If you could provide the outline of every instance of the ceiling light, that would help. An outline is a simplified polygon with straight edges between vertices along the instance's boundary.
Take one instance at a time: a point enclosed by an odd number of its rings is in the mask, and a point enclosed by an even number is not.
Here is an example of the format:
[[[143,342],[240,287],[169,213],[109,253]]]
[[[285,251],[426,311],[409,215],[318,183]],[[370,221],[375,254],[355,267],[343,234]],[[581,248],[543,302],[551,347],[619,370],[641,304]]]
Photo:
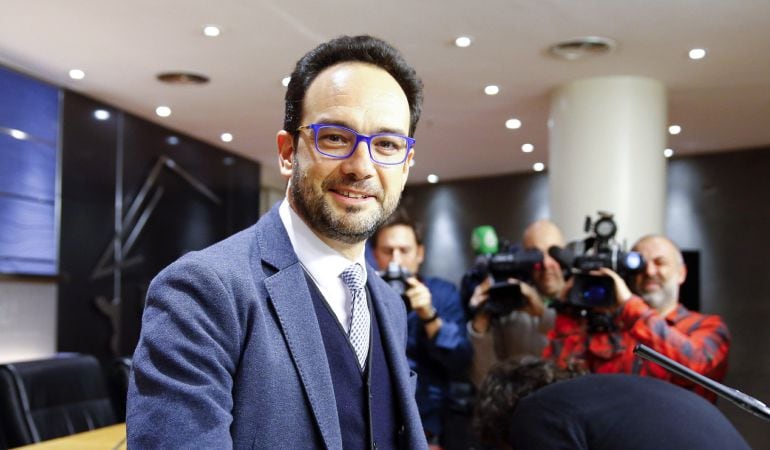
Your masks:
[[[233,135],[230,133],[226,132],[221,134],[220,139],[224,142],[231,142],[233,139]]]
[[[219,27],[214,25],[205,25],[203,29],[203,34],[208,37],[216,37],[220,35],[221,31]]]
[[[681,126],[677,125],[670,125],[668,129],[669,134],[674,135],[678,135],[682,131]]]
[[[538,162],[534,164],[533,165],[533,170],[536,172],[540,172],[544,170],[545,166],[542,162]]]
[[[171,135],[173,136],[168,136],[166,139],[166,143],[169,145],[178,145],[179,143],[179,138],[176,136],[175,136]]]
[[[669,148],[666,148],[663,153],[666,158],[670,158],[674,153],[673,149]]]
[[[429,174],[427,177],[427,181],[432,184],[434,184],[438,182],[439,181],[439,177],[437,175],[433,174]]]
[[[99,110],[95,110],[93,114],[96,119],[102,121],[106,120],[110,118],[110,114],[107,110],[101,109],[97,109]]]
[[[26,140],[29,136],[28,134],[20,130],[16,129],[11,129],[10,128],[9,133],[13,138],[20,140]]]
[[[171,115],[171,108],[167,106],[158,106],[156,109],[156,114],[161,117],[167,117]]]
[[[457,38],[456,37],[455,44],[456,46],[462,48],[468,47],[470,46],[472,41],[470,37],[466,36],[461,36]]]
[[[511,129],[518,129],[520,128],[522,124],[520,120],[515,118],[510,118],[512,119],[508,119],[505,123],[506,128]]]
[[[689,58],[693,60],[697,60],[702,59],[706,56],[706,50],[701,48],[694,48],[689,51]]]
[[[521,150],[526,153],[531,153],[534,149],[534,145],[530,143],[526,143],[521,146]]]
[[[486,94],[491,96],[493,95],[497,95],[499,92],[499,87],[495,85],[489,85],[484,88],[485,95]]]
[[[82,70],[78,69],[71,69],[69,72],[69,77],[72,79],[76,80],[80,80],[84,78],[86,73]]]
[[[291,78],[290,76],[286,76],[281,80],[281,84],[285,87],[289,87],[288,86],[291,80]]]

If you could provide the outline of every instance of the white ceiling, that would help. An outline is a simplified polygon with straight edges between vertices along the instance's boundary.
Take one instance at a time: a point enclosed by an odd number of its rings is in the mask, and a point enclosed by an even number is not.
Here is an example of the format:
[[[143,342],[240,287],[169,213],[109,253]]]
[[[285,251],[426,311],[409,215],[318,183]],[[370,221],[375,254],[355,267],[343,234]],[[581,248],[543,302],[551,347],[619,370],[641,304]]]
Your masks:
[[[425,85],[424,113],[417,131],[417,159],[410,182],[423,182],[429,173],[436,173],[444,180],[529,171],[535,161],[547,162],[548,93],[558,85],[581,78],[614,75],[637,75],[655,78],[668,86],[670,122],[682,125],[683,133],[668,140],[678,155],[770,145],[770,0],[474,0],[343,0],[323,1],[287,0],[4,0],[0,5],[0,63],[64,87],[103,100],[145,118],[264,163],[264,181],[281,187],[274,141],[283,121],[283,89],[280,80],[291,72],[297,59],[320,42],[342,34],[370,34],[386,39],[400,49],[417,70]],[[570,62],[549,57],[545,51],[552,43],[587,34],[613,38],[619,45],[613,53]],[[210,76],[211,83],[201,86],[171,86],[156,81],[155,74],[172,70],[192,71]],[[203,24],[218,24],[224,31],[218,38],[205,38],[201,32]],[[687,51],[695,46],[708,49],[708,57],[699,61],[688,60]],[[471,35],[474,44],[464,50],[453,46],[455,36]],[[172,106],[173,115],[159,119],[153,112],[160,104]],[[503,122],[512,116],[522,120],[523,128],[507,131]],[[86,71],[85,80],[73,81],[66,74],[73,67]],[[501,94],[492,97],[482,94],[485,84],[499,84]],[[525,141],[535,144],[535,152],[526,155],[518,149]],[[229,144],[218,140],[225,130],[235,136]]]

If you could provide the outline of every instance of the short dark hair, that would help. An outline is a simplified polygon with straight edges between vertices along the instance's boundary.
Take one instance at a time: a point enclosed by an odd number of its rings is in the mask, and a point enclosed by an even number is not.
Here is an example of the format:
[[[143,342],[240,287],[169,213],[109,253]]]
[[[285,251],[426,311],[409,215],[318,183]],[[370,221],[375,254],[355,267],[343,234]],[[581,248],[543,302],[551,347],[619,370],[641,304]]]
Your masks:
[[[544,360],[531,356],[522,356],[497,363],[489,371],[479,389],[473,419],[473,429],[485,443],[500,447],[509,447],[508,440],[509,419],[519,401],[536,390],[555,382],[581,375],[580,371],[572,369],[563,369],[556,366],[553,362]]]
[[[386,71],[396,80],[406,95],[410,110],[410,122],[409,135],[413,136],[420,116],[423,96],[422,91],[423,86],[415,71],[405,60],[399,51],[383,40],[367,35],[359,36],[341,36],[320,45],[309,52],[298,61],[290,79],[285,96],[285,107],[284,130],[296,136],[302,118],[304,97],[311,83],[324,69],[343,62],[362,62],[374,65]]]
[[[379,234],[384,230],[391,227],[401,225],[406,226],[412,229],[414,233],[417,245],[422,245],[423,240],[422,231],[422,225],[412,220],[405,209],[399,208],[375,231],[370,240],[372,249],[377,247]]]

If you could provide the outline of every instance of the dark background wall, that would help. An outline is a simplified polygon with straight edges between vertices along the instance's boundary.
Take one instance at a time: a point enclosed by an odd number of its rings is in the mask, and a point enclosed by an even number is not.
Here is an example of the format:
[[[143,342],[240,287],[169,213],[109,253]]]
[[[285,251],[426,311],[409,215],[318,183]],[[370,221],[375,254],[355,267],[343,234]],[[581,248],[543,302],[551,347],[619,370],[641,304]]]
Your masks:
[[[102,357],[131,354],[137,342],[143,301],[149,282],[158,271],[187,251],[201,249],[255,222],[259,214],[260,165],[133,116],[72,92],[65,92],[62,112],[60,274],[58,328],[58,350],[89,353]],[[125,245],[131,230],[142,227],[140,220],[126,226],[122,240],[122,251],[108,253],[104,271],[95,274],[101,256],[112,249],[117,224],[121,224],[159,159],[166,157],[189,178],[167,165],[161,166],[147,196],[139,203],[148,214],[134,246],[126,252]],[[98,297],[115,313],[114,322],[97,306]],[[96,120],[93,113],[98,109],[109,111],[108,120]],[[123,261],[118,274],[113,270],[116,253]],[[196,182],[210,191],[208,197],[195,188]],[[153,195],[160,195],[152,207]],[[111,342],[115,329],[117,341]]]
[[[753,150],[673,159],[669,161],[667,173],[666,233],[684,249],[692,251],[701,267],[691,269],[699,274],[700,309],[705,312],[720,314],[726,321],[732,333],[730,365],[726,384],[765,401],[770,401],[770,354],[765,353],[770,347],[770,266],[766,263],[770,248],[768,234],[770,220],[770,149]],[[525,226],[533,220],[549,216],[547,174],[525,174],[442,183],[437,185],[415,185],[407,187],[402,204],[425,228],[426,258],[423,270],[426,274],[444,277],[457,283],[473,259],[469,235],[475,226],[486,224],[494,226],[500,238],[518,241]],[[770,440],[768,423],[721,399],[719,406],[745,436],[753,448],[766,448]]]

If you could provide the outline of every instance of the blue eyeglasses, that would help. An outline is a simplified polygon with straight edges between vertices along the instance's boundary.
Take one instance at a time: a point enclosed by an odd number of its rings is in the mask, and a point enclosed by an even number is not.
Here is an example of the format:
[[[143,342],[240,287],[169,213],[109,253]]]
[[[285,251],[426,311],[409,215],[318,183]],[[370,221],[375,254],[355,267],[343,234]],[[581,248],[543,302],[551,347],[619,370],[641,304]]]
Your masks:
[[[313,131],[315,147],[318,152],[331,158],[340,159],[345,159],[351,156],[361,141],[366,142],[371,160],[379,165],[392,166],[404,163],[415,142],[413,138],[397,134],[387,133],[380,133],[369,136],[361,134],[352,129],[337,125],[315,123],[299,127],[298,130],[309,129]]]

